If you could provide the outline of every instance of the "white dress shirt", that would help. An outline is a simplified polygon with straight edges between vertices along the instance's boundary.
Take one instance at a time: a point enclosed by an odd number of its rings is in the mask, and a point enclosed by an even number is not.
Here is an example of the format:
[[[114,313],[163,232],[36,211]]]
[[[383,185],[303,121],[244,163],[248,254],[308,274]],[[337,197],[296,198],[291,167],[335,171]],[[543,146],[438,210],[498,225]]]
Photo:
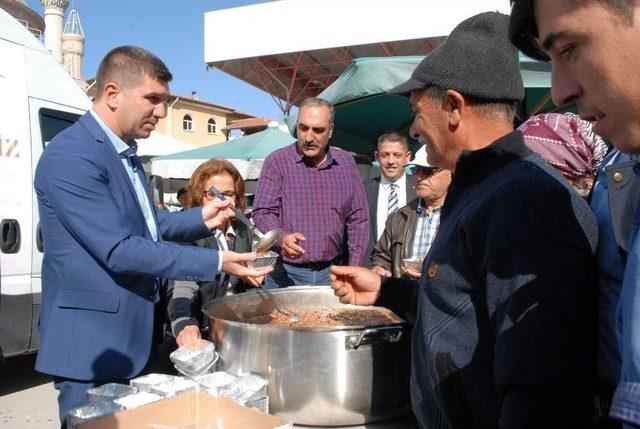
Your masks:
[[[229,242],[234,239],[236,235],[233,228],[230,223],[225,234],[219,229],[215,229],[214,237],[218,245],[218,248],[220,252],[229,250]],[[225,273],[220,271],[219,275],[220,277],[220,281],[225,286],[227,290],[225,295],[231,295],[232,293],[230,281],[230,276]]]
[[[377,226],[377,234],[376,241],[379,240],[384,230],[386,221],[388,216],[388,200],[391,189],[391,183],[397,185],[396,192],[398,199],[398,208],[401,208],[407,204],[406,197],[406,173],[403,173],[402,176],[393,182],[389,181],[386,177],[382,175],[380,180],[377,204],[377,220],[376,218]]]

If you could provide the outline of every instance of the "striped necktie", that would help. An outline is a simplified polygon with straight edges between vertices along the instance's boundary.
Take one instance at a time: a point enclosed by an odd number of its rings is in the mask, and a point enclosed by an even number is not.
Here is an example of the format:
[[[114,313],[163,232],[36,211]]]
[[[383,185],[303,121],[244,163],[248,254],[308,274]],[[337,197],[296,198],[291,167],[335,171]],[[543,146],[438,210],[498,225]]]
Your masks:
[[[390,184],[390,190],[388,198],[388,207],[387,216],[389,216],[395,212],[398,208],[398,198],[397,194],[396,189],[399,186],[396,184]]]

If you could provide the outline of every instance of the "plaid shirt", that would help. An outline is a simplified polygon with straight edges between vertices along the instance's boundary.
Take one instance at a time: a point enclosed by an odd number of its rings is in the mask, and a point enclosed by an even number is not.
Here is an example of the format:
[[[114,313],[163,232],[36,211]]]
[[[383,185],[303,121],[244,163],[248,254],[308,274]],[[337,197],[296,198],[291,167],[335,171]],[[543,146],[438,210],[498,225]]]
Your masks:
[[[440,221],[441,205],[434,208],[429,215],[422,205],[418,205],[417,211],[418,213],[418,218],[416,226],[416,231],[411,254],[411,259],[423,259],[427,254],[436,235]]]
[[[258,229],[265,232],[277,227],[283,229],[284,233],[300,232],[307,238],[297,244],[306,251],[299,259],[293,260],[283,257],[285,261],[300,263],[331,261],[342,254],[344,240],[348,246],[349,265],[360,265],[369,240],[369,213],[361,177],[352,156],[342,149],[330,147],[327,160],[316,168],[305,161],[304,156],[296,143],[275,151],[266,158],[260,176],[253,206],[253,218]]]

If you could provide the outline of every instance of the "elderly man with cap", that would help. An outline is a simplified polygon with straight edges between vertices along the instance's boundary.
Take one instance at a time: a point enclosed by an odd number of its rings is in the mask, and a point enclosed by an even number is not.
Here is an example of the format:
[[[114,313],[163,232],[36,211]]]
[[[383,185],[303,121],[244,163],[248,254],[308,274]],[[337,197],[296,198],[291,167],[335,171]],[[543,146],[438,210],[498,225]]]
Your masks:
[[[420,272],[403,266],[403,259],[421,260],[426,256],[432,244],[439,226],[441,209],[451,180],[451,172],[428,164],[425,146],[416,152],[415,160],[405,165],[411,167],[413,171],[413,181],[417,197],[395,212],[387,219],[384,230],[373,251],[370,267],[373,271],[382,276],[399,278],[405,274],[410,277],[420,278]]]
[[[517,54],[507,39],[508,16],[491,12],[473,16],[457,26],[445,42],[419,64],[409,81],[392,91],[409,95],[415,117],[410,134],[425,145],[429,163],[453,171],[453,179],[442,209],[439,230],[423,265],[420,284],[402,279],[382,279],[372,271],[355,267],[332,267],[332,287],[342,302],[363,305],[375,303],[391,308],[413,323],[411,393],[413,409],[422,428],[566,428],[589,427],[592,407],[596,349],[595,272],[594,254],[597,241],[597,224],[587,204],[552,167],[525,147],[522,134],[512,128],[515,105],[525,97]]]

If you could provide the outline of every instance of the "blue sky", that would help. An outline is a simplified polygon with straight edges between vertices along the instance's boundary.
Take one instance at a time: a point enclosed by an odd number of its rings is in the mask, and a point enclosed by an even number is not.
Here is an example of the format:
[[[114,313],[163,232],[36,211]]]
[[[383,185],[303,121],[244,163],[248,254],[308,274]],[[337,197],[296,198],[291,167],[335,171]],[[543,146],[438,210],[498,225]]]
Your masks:
[[[206,71],[203,57],[204,45],[203,33],[204,12],[264,2],[269,0],[75,0],[86,39],[83,66],[83,78],[94,77],[101,59],[111,48],[127,44],[138,45],[155,53],[165,62],[175,77],[170,85],[172,92],[189,96],[195,90],[202,100],[235,108],[256,115],[280,120],[282,115],[270,95],[231,76],[217,70]],[[44,11],[39,0],[28,0],[27,5],[43,16]],[[255,30],[259,38],[259,31],[266,31],[267,26]],[[237,31],[247,31],[239,22]],[[228,43],[233,43],[232,34]]]

